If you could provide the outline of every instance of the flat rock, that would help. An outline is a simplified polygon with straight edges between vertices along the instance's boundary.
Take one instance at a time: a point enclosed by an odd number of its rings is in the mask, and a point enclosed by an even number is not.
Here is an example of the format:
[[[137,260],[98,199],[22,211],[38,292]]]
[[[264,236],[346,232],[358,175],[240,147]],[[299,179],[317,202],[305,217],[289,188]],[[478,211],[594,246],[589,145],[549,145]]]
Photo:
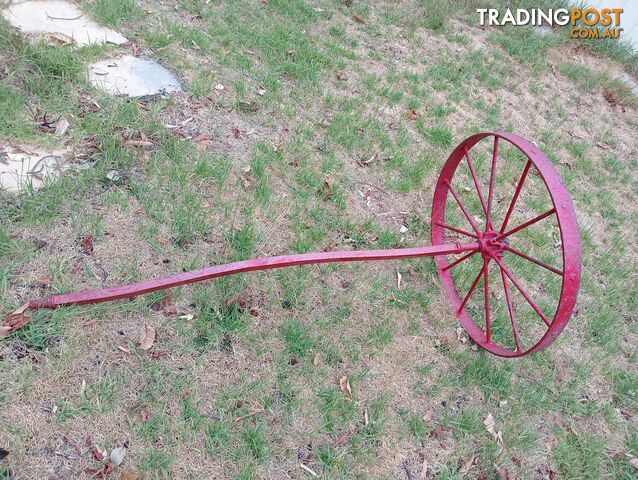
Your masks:
[[[624,73],[618,77],[618,80],[625,84],[626,86],[630,88],[630,89],[634,95],[638,96],[638,84],[629,74],[625,73]]]
[[[17,192],[31,185],[35,189],[41,188],[44,184],[46,178],[58,176],[64,169],[69,156],[65,149],[45,151],[38,147],[27,147],[5,146],[0,148],[0,187],[12,192]]]
[[[126,38],[119,33],[96,23],[73,3],[59,0],[51,0],[47,1],[27,1],[19,3],[11,3],[2,9],[2,15],[12,25],[20,29],[24,34],[39,35],[47,39],[52,37],[63,42],[74,42],[80,46],[97,43],[105,43],[122,44],[127,42]]]
[[[96,62],[89,66],[88,77],[93,84],[109,93],[125,95],[132,97],[154,96],[159,94],[182,91],[181,84],[175,75],[154,60],[127,55],[120,58]]]

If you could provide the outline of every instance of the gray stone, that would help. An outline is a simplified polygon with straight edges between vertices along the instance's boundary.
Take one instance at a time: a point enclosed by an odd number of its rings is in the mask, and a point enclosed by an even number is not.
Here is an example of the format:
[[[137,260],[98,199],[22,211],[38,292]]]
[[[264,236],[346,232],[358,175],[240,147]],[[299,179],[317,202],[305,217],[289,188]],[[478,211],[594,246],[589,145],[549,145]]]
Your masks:
[[[533,28],[536,33],[541,36],[548,36],[553,35],[554,31],[553,30],[550,26],[546,25],[541,25],[539,26],[534,26]]]
[[[63,42],[74,42],[80,46],[96,43],[104,43],[123,44],[128,40],[118,32],[102,26],[90,19],[85,13],[72,3],[59,0],[48,0],[46,1],[29,1],[18,3],[11,3],[2,9],[2,16],[12,25],[20,29],[23,33],[43,37],[47,39],[53,38]]]
[[[622,75],[618,77],[618,80],[628,86],[634,95],[638,96],[638,82],[637,84],[633,77],[626,73],[623,73]]]
[[[125,95],[132,97],[143,97],[182,91],[181,83],[172,73],[154,60],[140,58],[128,55],[115,59],[99,61],[89,66],[88,77],[93,84],[109,93]]]

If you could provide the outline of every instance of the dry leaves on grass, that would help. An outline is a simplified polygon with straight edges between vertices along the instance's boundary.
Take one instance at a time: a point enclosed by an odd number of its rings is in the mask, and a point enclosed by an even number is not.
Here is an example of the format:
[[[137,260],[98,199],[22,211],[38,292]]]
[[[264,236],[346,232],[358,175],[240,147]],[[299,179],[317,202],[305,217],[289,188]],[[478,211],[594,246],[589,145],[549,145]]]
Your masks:
[[[62,117],[58,122],[55,129],[54,134],[54,136],[59,137],[63,136],[67,131],[70,126],[70,124],[66,118]]]
[[[343,431],[332,444],[331,447],[334,448],[342,447],[348,444],[352,436],[357,432],[353,429],[348,429],[344,431]]]
[[[504,467],[496,467],[496,469],[495,470],[498,476],[499,480],[509,480],[509,475],[508,470]]]
[[[265,411],[263,408],[259,407],[252,407],[249,409],[249,413],[241,416],[235,417],[234,420],[236,422],[240,421],[246,418],[248,418],[260,413],[264,413]]]
[[[28,307],[28,302],[20,307],[8,316],[4,318],[3,323],[0,327],[0,338],[3,338],[9,335],[14,331],[20,328],[29,323],[31,319],[29,315],[25,312]]]
[[[467,475],[472,468],[476,465],[477,459],[475,455],[471,455],[467,461],[465,461],[459,470],[459,475],[463,476]]]
[[[140,480],[140,474],[136,472],[128,472],[121,477],[120,480]]]
[[[354,14],[352,17],[357,23],[364,24],[364,25],[367,24],[367,21],[362,17],[360,15]]]
[[[409,110],[407,115],[410,120],[416,120],[420,118],[420,116],[416,111],[412,110],[410,112]]]
[[[140,348],[144,350],[149,350],[153,345],[155,340],[156,334],[156,330],[152,327],[145,322],[140,331],[139,342]]]
[[[486,428],[486,429],[492,436],[497,442],[500,448],[504,448],[504,444],[503,439],[502,432],[495,429],[495,422],[493,417],[491,413],[489,413],[483,422]]]
[[[93,255],[94,251],[93,239],[93,235],[86,235],[82,241],[81,244],[83,253],[87,255]]]
[[[151,309],[155,311],[162,311],[166,315],[176,315],[178,312],[175,304],[170,293],[165,295],[162,299],[156,302],[151,305]]]
[[[352,401],[352,392],[349,380],[347,376],[343,376],[339,381],[340,388],[342,392],[348,401]]]

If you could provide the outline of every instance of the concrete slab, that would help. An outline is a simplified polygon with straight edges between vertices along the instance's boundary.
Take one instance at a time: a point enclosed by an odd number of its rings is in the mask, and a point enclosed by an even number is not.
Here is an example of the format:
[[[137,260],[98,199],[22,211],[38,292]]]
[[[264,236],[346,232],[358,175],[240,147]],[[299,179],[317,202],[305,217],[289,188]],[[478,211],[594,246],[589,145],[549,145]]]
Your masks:
[[[617,78],[628,87],[629,87],[633,94],[637,96],[638,96],[638,84],[634,79],[633,77],[626,73],[624,73]]]
[[[109,93],[126,95],[130,97],[138,97],[151,96],[159,94],[183,91],[180,82],[172,73],[154,60],[146,59],[128,55],[115,59],[99,61],[89,66],[88,77],[93,84]]]
[[[122,44],[127,42],[126,38],[119,33],[115,31],[100,25],[90,19],[88,15],[71,2],[59,0],[48,0],[46,1],[27,1],[19,3],[11,3],[2,9],[2,16],[12,25],[20,29],[24,34],[45,36],[54,35],[58,38],[63,38],[74,42],[80,46],[96,43],[105,43]]]
[[[36,189],[42,188],[46,178],[57,177],[65,168],[69,156],[67,151],[62,149],[46,151],[37,147],[26,147],[6,146],[0,148],[0,187],[12,192],[18,192],[29,185]]]

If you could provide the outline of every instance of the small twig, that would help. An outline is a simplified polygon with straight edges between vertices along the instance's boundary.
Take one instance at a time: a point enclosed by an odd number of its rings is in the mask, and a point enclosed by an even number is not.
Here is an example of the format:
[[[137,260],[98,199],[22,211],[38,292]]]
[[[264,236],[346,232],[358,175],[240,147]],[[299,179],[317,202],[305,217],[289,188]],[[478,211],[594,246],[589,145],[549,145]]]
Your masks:
[[[380,187],[364,181],[357,181],[356,184],[365,185],[370,186],[368,187],[374,188],[378,190],[386,195],[389,195],[389,193]]]
[[[57,20],[66,20],[71,21],[76,20],[82,17],[84,15],[82,14],[81,14],[76,17],[69,18],[61,17],[57,17],[49,15],[48,12],[45,11],[46,16],[50,19]]]
[[[313,470],[309,467],[302,463],[300,463],[300,467],[303,469],[312,476],[314,477],[318,477],[318,474]]]
[[[37,176],[43,173],[45,167],[40,165],[48,159],[54,159],[56,163],[56,168],[60,169],[60,164],[61,156],[57,155],[50,154],[42,157],[33,165],[27,173],[29,175],[33,175]]]
[[[408,466],[407,460],[402,463],[402,465],[404,470],[407,476],[407,480],[413,480],[413,478],[412,474],[409,469]]]
[[[253,408],[249,413],[242,416],[236,417],[233,422],[238,422],[243,419],[253,416],[259,413],[264,413],[265,410],[262,408]]]

